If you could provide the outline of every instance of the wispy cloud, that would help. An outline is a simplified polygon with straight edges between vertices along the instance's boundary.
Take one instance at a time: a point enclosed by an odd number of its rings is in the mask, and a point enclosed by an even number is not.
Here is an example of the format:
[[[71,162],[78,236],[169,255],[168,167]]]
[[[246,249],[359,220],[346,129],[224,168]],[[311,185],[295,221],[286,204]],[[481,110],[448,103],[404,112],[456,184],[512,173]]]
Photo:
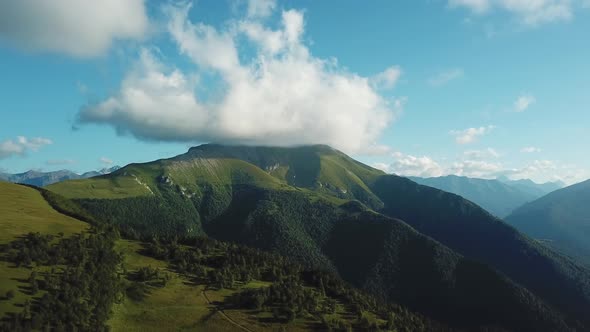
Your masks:
[[[41,137],[29,138],[23,136],[19,136],[14,140],[10,139],[0,142],[0,159],[2,159],[17,155],[23,156],[27,151],[38,151],[42,147],[53,143],[50,139]]]
[[[464,70],[460,68],[451,69],[437,73],[436,75],[428,79],[428,83],[432,86],[437,87],[444,85],[452,81],[460,78],[464,76]]]
[[[529,94],[524,94],[520,96],[519,96],[514,103],[513,108],[514,112],[523,112],[536,102],[536,98],[533,96]]]
[[[470,150],[466,151],[463,153],[466,158],[479,160],[484,159],[492,158],[496,158],[500,157],[500,153],[495,150],[496,149],[490,148],[486,148],[488,149],[480,150]]]
[[[489,125],[485,127],[473,128],[469,128],[462,130],[452,130],[448,133],[455,137],[456,143],[461,144],[467,144],[475,142],[478,138],[485,135],[490,133],[496,126]]]
[[[401,67],[397,66],[393,66],[388,68],[382,72],[370,78],[370,81],[376,89],[389,89],[393,88],[398,81],[402,73]]]
[[[459,7],[466,8],[476,15],[483,15],[493,11],[499,11],[508,13],[515,16],[523,24],[529,26],[536,26],[546,23],[571,20],[576,9],[585,7],[586,0],[448,0],[449,6],[454,8]]]
[[[276,7],[276,0],[249,0],[247,6],[247,16],[251,18],[263,18],[268,16],[272,14],[272,13]]]
[[[527,146],[529,147],[525,147],[520,150],[523,153],[530,153],[541,152],[541,149],[533,146]]]
[[[105,157],[101,157],[100,159],[99,157],[99,162],[105,165],[109,165],[113,164],[113,160],[109,158]]]

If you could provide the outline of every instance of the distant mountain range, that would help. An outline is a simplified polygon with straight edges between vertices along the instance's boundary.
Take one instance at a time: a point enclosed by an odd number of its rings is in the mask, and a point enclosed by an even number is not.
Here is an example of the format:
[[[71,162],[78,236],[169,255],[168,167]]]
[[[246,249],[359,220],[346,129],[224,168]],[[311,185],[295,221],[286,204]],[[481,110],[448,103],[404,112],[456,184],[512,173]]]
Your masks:
[[[550,182],[539,184],[529,179],[511,180],[506,177],[500,177],[496,180],[504,183],[509,185],[512,187],[517,188],[532,195],[539,197],[543,196],[549,193],[562,188],[567,185],[562,181]]]
[[[428,178],[412,177],[408,177],[413,181],[425,185],[459,195],[479,205],[491,213],[502,218],[507,216],[515,209],[564,186],[562,182],[550,182],[542,184],[538,184],[528,179],[518,180],[510,180],[506,178],[501,178],[494,180],[472,178],[450,175],[448,176]]]
[[[81,174],[78,174],[69,170],[63,170],[48,172],[43,172],[32,170],[22,173],[12,174],[4,173],[0,173],[0,180],[16,183],[22,183],[42,187],[51,184],[67,180],[76,179],[82,179],[111,173],[121,168],[120,166],[115,166],[108,168],[104,168],[98,171],[92,171]]]
[[[535,238],[542,240],[549,245],[581,261],[590,266],[590,180],[555,191],[517,209],[505,220],[521,231]]]
[[[172,158],[128,165],[110,174],[89,179],[66,181],[47,186],[48,190],[73,200],[96,218],[117,225],[126,236],[138,238],[186,238],[206,236],[279,253],[301,263],[333,271],[355,286],[388,301],[392,301],[440,321],[466,330],[579,331],[590,330],[590,271],[573,261],[526,236],[472,202],[455,195],[371,168],[328,146],[320,145],[288,148],[235,146],[208,144],[192,148],[186,153]]]

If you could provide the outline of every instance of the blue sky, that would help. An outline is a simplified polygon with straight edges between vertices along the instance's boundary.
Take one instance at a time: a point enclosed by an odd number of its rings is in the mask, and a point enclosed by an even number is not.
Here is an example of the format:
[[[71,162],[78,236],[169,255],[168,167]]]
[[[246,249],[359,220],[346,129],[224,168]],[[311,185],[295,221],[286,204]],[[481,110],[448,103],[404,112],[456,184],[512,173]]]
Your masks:
[[[583,0],[478,0],[354,1],[274,1],[270,0],[167,2],[137,0],[92,2],[68,1],[41,3],[31,0],[0,4],[0,96],[2,115],[0,126],[0,170],[17,173],[30,169],[87,171],[111,165],[147,161],[183,153],[190,146],[205,142],[281,145],[328,143],[370,164],[397,174],[428,176],[452,174],[491,178],[501,175],[545,181],[560,179],[570,184],[590,177],[590,158],[583,152],[590,137],[590,2]]]

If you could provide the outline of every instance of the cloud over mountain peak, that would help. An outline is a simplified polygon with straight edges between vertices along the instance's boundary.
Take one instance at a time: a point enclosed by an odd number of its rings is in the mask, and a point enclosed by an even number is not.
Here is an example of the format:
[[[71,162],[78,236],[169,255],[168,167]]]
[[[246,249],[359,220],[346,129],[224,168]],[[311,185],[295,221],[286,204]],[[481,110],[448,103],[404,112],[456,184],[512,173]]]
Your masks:
[[[355,152],[374,144],[381,132],[393,121],[406,99],[384,98],[378,90],[392,88],[402,71],[394,65],[373,77],[366,77],[350,72],[339,65],[335,59],[323,59],[313,56],[304,42],[305,21],[302,11],[286,10],[280,14],[278,29],[269,28],[258,14],[235,19],[220,28],[189,19],[190,5],[176,6],[168,5],[163,8],[168,21],[168,32],[177,46],[180,53],[190,59],[197,69],[195,73],[187,73],[167,65],[146,48],[141,51],[135,67],[127,73],[118,91],[102,101],[84,106],[79,113],[79,123],[96,123],[112,125],[120,134],[130,134],[144,140],[238,142],[248,144],[290,145],[319,143],[328,144],[348,152]],[[207,98],[199,98],[195,91],[212,82],[199,79],[212,74],[220,79],[213,93]],[[245,60],[241,53],[243,40],[256,51],[253,56]]]

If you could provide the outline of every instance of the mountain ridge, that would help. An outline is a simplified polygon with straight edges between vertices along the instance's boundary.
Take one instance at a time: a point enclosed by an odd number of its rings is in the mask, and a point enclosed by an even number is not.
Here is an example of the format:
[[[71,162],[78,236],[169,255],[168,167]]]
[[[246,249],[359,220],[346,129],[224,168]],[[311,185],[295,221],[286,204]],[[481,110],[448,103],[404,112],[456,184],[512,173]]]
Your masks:
[[[269,147],[233,147],[206,145],[190,149],[187,154],[143,164],[131,164],[111,174],[85,180],[71,180],[48,186],[50,190],[71,198],[102,219],[111,220],[137,236],[148,236],[155,233],[171,236],[193,236],[205,234],[222,240],[232,241],[279,253],[305,262],[336,269],[347,280],[374,293],[397,299],[416,310],[445,318],[455,324],[461,320],[452,313],[469,311],[474,325],[485,323],[526,330],[535,325],[537,330],[543,326],[532,322],[546,315],[556,330],[565,330],[559,321],[573,328],[590,324],[583,313],[590,309],[590,272],[539,245],[474,204],[458,196],[417,184],[410,180],[385,173],[358,162],[339,151],[322,147],[273,148]],[[501,310],[496,293],[505,295],[514,311],[522,312],[522,318]],[[412,300],[412,293],[428,296],[419,289],[426,287],[436,294],[437,302]],[[482,290],[469,282],[478,279],[487,280],[497,288]],[[493,249],[500,242],[505,244],[502,254],[496,254]],[[563,289],[562,294],[555,294],[545,284]],[[491,307],[482,307],[481,299],[486,299]],[[543,271],[545,275],[530,274],[534,270]],[[481,310],[468,309],[476,304]],[[485,316],[484,311],[496,317]]]
[[[415,182],[459,195],[474,202],[498,217],[503,218],[509,215],[512,211],[521,206],[566,185],[562,182],[548,182],[539,184],[529,179],[511,180],[504,176],[496,179],[484,179],[453,175],[436,177],[407,177]]]
[[[549,245],[581,261],[590,267],[590,245],[588,241],[590,234],[590,209],[588,204],[590,195],[590,179],[583,182],[558,190],[525,205],[516,210],[506,218],[506,221],[523,232],[535,238],[542,239]]]
[[[34,170],[30,170],[22,173],[0,173],[0,180],[3,180],[7,182],[18,183],[22,183],[41,187],[66,180],[90,178],[91,177],[108,174],[122,168],[119,166],[114,166],[112,167],[106,168],[96,171],[91,171],[79,174],[67,169],[46,172]]]

